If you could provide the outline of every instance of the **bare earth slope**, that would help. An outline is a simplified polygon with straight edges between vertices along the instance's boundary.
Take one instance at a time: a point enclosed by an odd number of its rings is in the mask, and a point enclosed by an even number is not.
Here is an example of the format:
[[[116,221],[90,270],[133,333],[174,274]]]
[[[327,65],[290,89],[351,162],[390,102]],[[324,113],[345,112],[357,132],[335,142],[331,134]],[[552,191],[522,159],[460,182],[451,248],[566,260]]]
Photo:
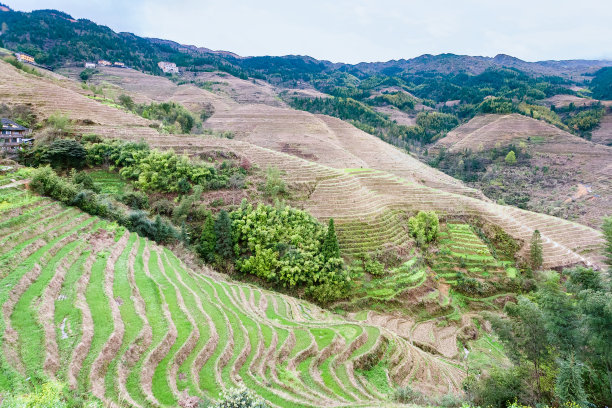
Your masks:
[[[506,115],[491,115],[477,116],[467,123],[450,132],[434,146],[434,150],[444,148],[449,152],[461,152],[467,150],[475,152],[512,144],[518,147],[521,141],[532,158],[531,162],[532,166],[555,168],[566,175],[560,182],[547,186],[544,191],[534,192],[552,200],[560,200],[566,202],[580,200],[586,208],[580,217],[580,221],[590,225],[598,225],[602,217],[612,213],[612,202],[609,198],[612,191],[612,148],[582,139],[545,122],[516,114]]]
[[[446,217],[474,216],[498,225],[521,242],[528,242],[534,229],[539,229],[543,235],[545,267],[554,267],[579,263],[599,264],[600,258],[596,250],[602,242],[601,233],[590,228],[556,218],[499,205],[477,198],[479,193],[456,180],[423,164],[416,159],[379,140],[337,119],[263,105],[228,105],[229,113],[218,112],[210,120],[213,127],[238,131],[237,139],[231,140],[189,135],[162,135],[147,126],[150,122],[126,112],[103,105],[80,94],[61,83],[25,74],[4,63],[0,63],[0,74],[3,79],[1,94],[4,100],[32,104],[43,118],[58,109],[69,113],[72,118],[91,119],[94,125],[84,124],[78,130],[131,140],[146,140],[153,146],[172,149],[192,155],[211,150],[228,149],[248,158],[263,168],[275,166],[284,171],[289,181],[306,187],[309,193],[303,205],[322,221],[332,216],[337,222],[342,246],[349,254],[374,249],[389,242],[402,247],[409,241],[402,214],[423,210],[436,210]],[[149,92],[148,87],[134,82],[129,89]],[[193,92],[194,103],[198,103],[197,94]],[[140,78],[145,74],[137,74],[132,78]],[[174,88],[168,87],[172,98]],[[153,83],[157,78],[146,78]],[[156,98],[164,99],[160,93]]]

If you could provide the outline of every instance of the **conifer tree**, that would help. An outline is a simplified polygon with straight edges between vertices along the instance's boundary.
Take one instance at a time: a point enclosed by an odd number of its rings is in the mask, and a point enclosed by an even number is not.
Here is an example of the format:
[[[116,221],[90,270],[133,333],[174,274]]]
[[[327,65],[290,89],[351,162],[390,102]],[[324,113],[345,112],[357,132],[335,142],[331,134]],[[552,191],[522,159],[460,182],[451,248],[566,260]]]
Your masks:
[[[226,260],[233,259],[233,251],[232,228],[231,221],[228,214],[225,210],[222,210],[217,217],[214,228],[217,240],[216,241],[216,253]]]
[[[511,165],[515,164],[517,160],[516,159],[516,155],[514,151],[512,150],[506,155],[505,160],[506,164]]]
[[[612,271],[612,217],[604,218],[603,227],[604,236],[606,240],[604,250],[605,262],[609,267]]]
[[[335,258],[340,258],[340,251],[337,237],[335,231],[334,223],[333,218],[330,218],[327,233],[323,245],[322,250],[323,254],[326,259]]]
[[[209,211],[205,217],[201,234],[198,248],[198,252],[201,257],[208,262],[212,261],[214,258],[215,249],[217,242],[217,236],[215,232],[215,223],[211,213]]]
[[[543,253],[541,235],[539,230],[535,230],[532,235],[530,246],[530,257],[531,267],[535,270],[539,269],[543,263]]]
[[[559,368],[559,372],[556,379],[555,390],[556,397],[563,403],[573,402],[583,406],[587,401],[587,396],[583,386],[583,378],[582,380],[583,368],[582,363],[576,360],[575,356],[571,355],[567,360],[560,361]]]

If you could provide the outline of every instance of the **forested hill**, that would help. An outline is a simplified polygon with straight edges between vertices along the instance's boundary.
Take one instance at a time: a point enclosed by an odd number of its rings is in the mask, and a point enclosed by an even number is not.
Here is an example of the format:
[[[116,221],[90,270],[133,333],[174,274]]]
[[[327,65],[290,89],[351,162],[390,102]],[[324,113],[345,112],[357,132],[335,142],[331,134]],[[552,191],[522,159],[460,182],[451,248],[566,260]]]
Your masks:
[[[55,68],[70,63],[107,59],[111,61],[120,61],[131,67],[153,73],[160,73],[156,63],[163,60],[174,62],[181,67],[197,69],[214,68],[244,78],[248,76],[264,78],[277,83],[300,80],[310,82],[322,76],[351,76],[362,78],[373,75],[394,76],[402,72],[409,73],[467,74],[476,75],[490,69],[509,68],[520,70],[526,73],[541,76],[559,76],[575,80],[606,66],[612,66],[612,61],[584,60],[528,62],[506,55],[499,55],[494,58],[448,54],[432,55],[427,54],[415,58],[356,64],[331,63],[306,56],[293,55],[278,57],[263,56],[257,57],[240,57],[230,52],[179,44],[173,41],[139,37],[130,33],[117,33],[107,27],[85,19],[76,19],[64,12],[53,10],[38,10],[27,13],[12,10],[9,6],[3,6],[0,15],[1,34],[0,46],[33,55],[39,63]]]

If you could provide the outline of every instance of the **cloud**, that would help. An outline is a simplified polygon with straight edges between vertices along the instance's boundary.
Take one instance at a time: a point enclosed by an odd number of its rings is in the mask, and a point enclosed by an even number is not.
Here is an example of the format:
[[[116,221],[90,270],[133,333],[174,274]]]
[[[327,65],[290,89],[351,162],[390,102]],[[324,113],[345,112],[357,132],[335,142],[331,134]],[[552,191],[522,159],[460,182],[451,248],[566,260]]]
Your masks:
[[[163,38],[204,47],[234,51],[242,55],[269,55],[306,54],[317,58],[347,62],[373,61],[414,57],[426,53],[434,54],[448,52],[463,54],[492,56],[503,53],[530,60],[612,57],[612,48],[609,41],[612,36],[612,6],[605,0],[582,0],[579,4],[565,0],[515,0],[511,2],[476,0],[311,0],[307,3],[289,0],[262,0],[255,2],[248,0],[136,0],[132,1],[116,0],[19,0],[18,9],[57,8],[79,18],[87,18],[117,30],[134,32],[139,35]]]

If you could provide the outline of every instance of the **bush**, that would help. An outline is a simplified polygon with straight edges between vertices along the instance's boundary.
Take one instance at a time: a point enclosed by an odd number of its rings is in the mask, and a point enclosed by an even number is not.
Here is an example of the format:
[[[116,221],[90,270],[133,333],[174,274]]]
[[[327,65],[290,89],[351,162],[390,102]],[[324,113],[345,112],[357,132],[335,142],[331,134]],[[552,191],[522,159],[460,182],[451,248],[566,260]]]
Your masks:
[[[253,392],[243,387],[244,388],[232,389],[223,392],[222,400],[212,406],[211,408],[268,408],[268,404],[260,397]]]
[[[77,141],[69,139],[61,139],[53,141],[46,151],[46,156],[48,163],[55,167],[66,168],[78,168],[82,167],[86,159],[87,153],[84,147]]]
[[[82,189],[86,189],[98,193],[100,192],[100,188],[95,184],[92,177],[87,173],[83,171],[78,172],[74,169],[72,169],[71,176],[72,182]]]
[[[437,214],[433,211],[429,212],[425,211],[419,211],[415,217],[410,217],[408,223],[410,234],[416,241],[418,246],[424,247],[428,244],[436,240],[439,232],[439,222]]]
[[[281,176],[280,170],[275,167],[271,167],[267,169],[266,176],[266,181],[264,189],[264,193],[267,197],[274,198],[280,195],[281,196],[285,195],[287,192],[285,183]]]
[[[121,196],[120,201],[132,208],[139,210],[147,209],[149,206],[149,199],[147,195],[142,192],[138,191],[130,191],[132,192],[127,192]]]

